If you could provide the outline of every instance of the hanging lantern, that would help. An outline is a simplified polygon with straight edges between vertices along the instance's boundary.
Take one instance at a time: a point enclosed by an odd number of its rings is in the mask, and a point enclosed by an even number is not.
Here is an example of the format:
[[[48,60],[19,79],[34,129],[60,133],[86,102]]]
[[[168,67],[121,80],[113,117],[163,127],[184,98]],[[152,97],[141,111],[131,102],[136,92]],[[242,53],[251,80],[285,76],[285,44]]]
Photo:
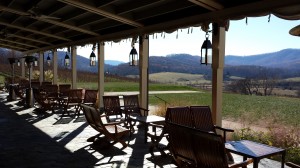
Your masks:
[[[32,56],[25,56],[24,59],[25,57],[25,62],[27,67],[30,68],[33,66],[37,67],[36,66],[38,65],[38,61],[36,57]]]
[[[132,48],[129,55],[129,65],[132,66],[137,66],[138,64],[138,55],[137,51],[134,46],[134,44],[132,44]]]
[[[212,45],[209,39],[208,38],[209,36],[207,31],[206,34],[206,38],[202,45],[201,50],[201,61],[200,59],[201,64],[212,64]]]
[[[67,52],[66,53],[64,60],[64,64],[67,68],[70,64],[70,58]]]
[[[47,60],[47,65],[50,66],[51,64],[51,62],[50,53],[49,52],[47,58],[46,62]]]
[[[96,66],[96,56],[94,52],[95,48],[95,44],[94,43],[91,54],[90,55],[90,66]]]

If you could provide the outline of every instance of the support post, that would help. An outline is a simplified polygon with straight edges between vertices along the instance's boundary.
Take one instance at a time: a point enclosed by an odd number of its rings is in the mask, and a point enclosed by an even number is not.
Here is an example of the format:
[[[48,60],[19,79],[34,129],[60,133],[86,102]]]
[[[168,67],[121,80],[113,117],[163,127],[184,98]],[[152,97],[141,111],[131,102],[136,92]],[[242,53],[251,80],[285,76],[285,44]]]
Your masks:
[[[53,56],[53,84],[58,84],[58,72],[57,74],[58,66],[58,58],[57,51],[55,48],[52,52]]]
[[[212,56],[212,115],[214,124],[219,125],[217,126],[222,126],[222,101],[223,81],[224,57],[225,57],[225,27],[220,25],[216,23],[213,23],[212,42],[212,49],[213,47]]]
[[[39,52],[39,71],[40,73],[39,78],[40,86],[44,80],[44,56],[43,52]]]
[[[104,87],[104,73],[105,75],[104,68],[104,57],[105,59],[104,50],[105,52],[104,42],[102,42],[100,41],[97,46],[98,46],[97,54],[98,58],[98,100],[99,98],[98,104],[99,102],[98,107],[103,107],[103,103]]]
[[[76,46],[72,46],[71,49],[71,60],[72,66],[71,64],[72,76],[72,89],[76,89],[77,87],[77,69],[76,64],[77,60],[76,59],[77,51]]]
[[[139,36],[139,71],[140,75],[139,82],[139,92],[140,94],[139,99],[140,97],[139,103],[142,108],[148,109],[148,103],[149,85],[149,76],[148,72],[149,60],[149,40],[148,35],[142,35],[144,36]],[[147,115],[149,114],[144,114]]]
[[[26,72],[25,67],[25,60],[23,57],[21,60],[20,58],[21,72],[21,76],[24,80]]]

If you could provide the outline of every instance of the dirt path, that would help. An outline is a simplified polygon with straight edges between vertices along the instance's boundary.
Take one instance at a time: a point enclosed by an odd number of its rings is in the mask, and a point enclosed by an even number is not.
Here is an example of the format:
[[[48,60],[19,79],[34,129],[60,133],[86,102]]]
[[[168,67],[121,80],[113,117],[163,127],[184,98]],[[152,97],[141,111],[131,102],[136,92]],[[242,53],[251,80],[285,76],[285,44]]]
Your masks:
[[[227,128],[228,128],[236,130],[243,128],[247,128],[250,127],[251,129],[252,130],[260,132],[260,131],[263,132],[268,132],[268,129],[263,127],[252,125],[244,124],[237,122],[235,122],[227,120],[222,120],[222,127]]]

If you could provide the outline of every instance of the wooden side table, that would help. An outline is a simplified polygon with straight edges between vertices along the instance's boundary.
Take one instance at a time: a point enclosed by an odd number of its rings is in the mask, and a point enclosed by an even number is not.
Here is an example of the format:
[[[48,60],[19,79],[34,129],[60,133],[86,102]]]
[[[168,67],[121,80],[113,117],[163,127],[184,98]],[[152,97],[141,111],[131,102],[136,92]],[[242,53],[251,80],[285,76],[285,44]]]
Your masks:
[[[226,143],[225,144],[226,149],[233,153],[243,156],[244,161],[245,160],[248,158],[252,158],[253,160],[253,168],[258,168],[258,164],[261,159],[271,156],[279,154],[283,155],[282,156],[282,162],[281,167],[284,168],[284,166],[286,150],[284,149],[274,147],[259,143],[247,140],[242,140],[240,141],[230,141]]]
[[[144,139],[145,137],[144,142],[147,143],[147,139],[148,127],[149,123],[163,123],[165,122],[165,118],[163,117],[158,116],[154,115],[149,115],[151,116],[134,116],[136,117],[130,116],[131,121],[132,120],[137,121],[143,124],[144,124],[145,128]]]

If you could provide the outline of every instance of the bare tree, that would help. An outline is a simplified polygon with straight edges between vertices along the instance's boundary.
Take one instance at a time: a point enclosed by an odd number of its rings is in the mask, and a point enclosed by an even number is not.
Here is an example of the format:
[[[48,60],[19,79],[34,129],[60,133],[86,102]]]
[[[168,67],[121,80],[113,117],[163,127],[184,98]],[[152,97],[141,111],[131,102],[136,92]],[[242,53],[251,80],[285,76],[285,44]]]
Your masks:
[[[274,88],[275,87],[278,80],[278,77],[277,79],[276,74],[269,70],[265,69],[263,69],[262,71],[261,69],[260,77],[259,75],[258,80],[263,91],[262,95],[263,94],[265,96],[271,95]]]

